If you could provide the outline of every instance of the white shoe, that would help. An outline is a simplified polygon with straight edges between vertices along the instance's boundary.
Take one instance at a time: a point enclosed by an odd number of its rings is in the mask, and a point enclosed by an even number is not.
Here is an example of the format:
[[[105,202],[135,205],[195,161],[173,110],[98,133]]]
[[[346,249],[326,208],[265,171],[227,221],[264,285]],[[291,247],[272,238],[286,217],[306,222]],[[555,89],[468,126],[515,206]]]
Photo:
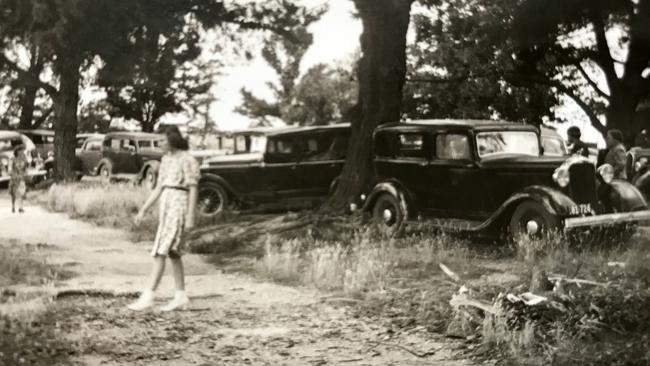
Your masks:
[[[153,292],[149,291],[144,291],[136,301],[128,305],[127,308],[134,311],[141,311],[146,309],[152,306],[153,304],[153,298],[154,300]]]
[[[189,303],[189,299],[186,294],[177,295],[179,294],[175,295],[173,300],[166,305],[160,308],[160,310],[166,312],[176,310],[174,309],[180,308],[183,310],[187,309],[186,308]]]

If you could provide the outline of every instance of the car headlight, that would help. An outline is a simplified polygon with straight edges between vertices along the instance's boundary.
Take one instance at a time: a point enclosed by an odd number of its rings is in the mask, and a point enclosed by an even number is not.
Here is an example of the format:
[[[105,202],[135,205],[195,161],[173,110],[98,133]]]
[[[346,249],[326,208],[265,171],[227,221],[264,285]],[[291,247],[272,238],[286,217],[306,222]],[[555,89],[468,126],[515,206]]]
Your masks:
[[[601,177],[605,183],[611,183],[614,178],[614,169],[612,165],[608,164],[604,164],[598,168],[598,172]]]
[[[562,188],[567,187],[570,181],[569,170],[563,167],[559,167],[561,168],[556,169],[553,175],[553,178],[556,183]]]

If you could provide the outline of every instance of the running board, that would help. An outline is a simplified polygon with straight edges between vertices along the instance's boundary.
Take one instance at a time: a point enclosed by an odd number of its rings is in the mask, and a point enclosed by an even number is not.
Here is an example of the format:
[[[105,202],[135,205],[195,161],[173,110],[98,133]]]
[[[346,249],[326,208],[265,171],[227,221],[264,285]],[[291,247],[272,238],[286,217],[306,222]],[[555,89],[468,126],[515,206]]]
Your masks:
[[[458,232],[477,232],[483,230],[485,227],[485,222],[481,221],[458,219],[448,219],[432,218],[423,219],[414,221],[407,221],[408,224],[414,224],[425,225],[433,227],[439,229],[443,231]]]

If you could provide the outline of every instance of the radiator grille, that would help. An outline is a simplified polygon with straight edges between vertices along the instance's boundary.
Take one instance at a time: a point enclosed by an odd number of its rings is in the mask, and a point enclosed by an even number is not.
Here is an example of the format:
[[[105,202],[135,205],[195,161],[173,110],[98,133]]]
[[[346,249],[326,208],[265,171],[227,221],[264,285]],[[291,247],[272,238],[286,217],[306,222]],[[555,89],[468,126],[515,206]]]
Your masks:
[[[596,204],[598,200],[597,198],[596,183],[596,173],[594,165],[590,163],[583,163],[581,164],[574,164],[569,168],[570,182],[569,186],[571,194],[571,198],[578,204],[588,204],[586,203]]]

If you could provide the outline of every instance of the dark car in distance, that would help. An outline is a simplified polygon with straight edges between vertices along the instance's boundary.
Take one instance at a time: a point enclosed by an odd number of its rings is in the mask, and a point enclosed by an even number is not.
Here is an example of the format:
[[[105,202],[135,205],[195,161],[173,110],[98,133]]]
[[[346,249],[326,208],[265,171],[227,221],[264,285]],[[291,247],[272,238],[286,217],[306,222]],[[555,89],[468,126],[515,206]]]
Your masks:
[[[88,138],[79,154],[80,165],[83,173],[92,175],[97,174],[106,181],[112,178],[121,178],[134,180],[143,183],[152,188],[156,183],[159,165],[163,154],[160,144],[163,135],[150,133],[136,132],[114,132],[104,135],[100,146],[95,138]],[[99,158],[98,163],[94,163]]]
[[[215,157],[204,161],[201,167],[201,179],[199,185],[199,209],[204,216],[214,216],[233,206],[241,208],[255,207],[261,210],[282,210],[312,207],[329,195],[334,188],[343,166],[350,132],[350,124],[339,124],[330,126],[310,127],[293,127],[269,129],[252,129],[233,133],[234,145],[233,154]]]
[[[473,232],[481,235],[497,237],[505,234],[515,237],[522,235],[537,237],[556,231],[580,233],[605,227],[628,234],[630,225],[650,218],[650,213],[643,195],[629,182],[613,179],[611,165],[597,170],[594,164],[582,157],[559,157],[543,156],[539,129],[533,126],[505,122],[460,120],[433,120],[382,125],[374,133],[374,163],[379,180],[364,200],[363,210],[370,213],[375,224],[390,236],[399,231],[405,222],[423,220],[441,228]]]

